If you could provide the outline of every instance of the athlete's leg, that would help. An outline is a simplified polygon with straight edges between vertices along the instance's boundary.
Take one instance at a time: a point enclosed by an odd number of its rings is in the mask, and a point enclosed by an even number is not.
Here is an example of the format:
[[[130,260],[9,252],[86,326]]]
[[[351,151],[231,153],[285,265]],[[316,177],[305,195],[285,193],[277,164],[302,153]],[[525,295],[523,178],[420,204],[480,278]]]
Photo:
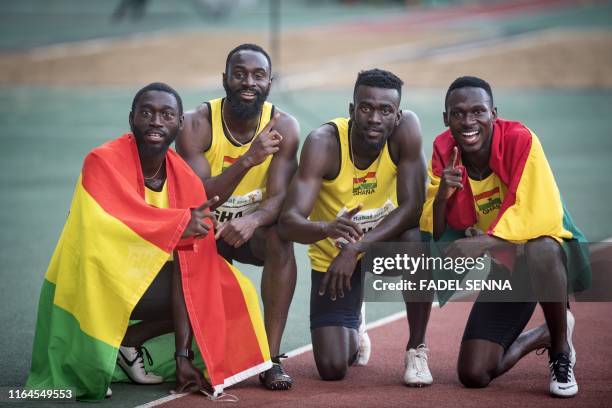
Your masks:
[[[475,388],[485,387],[495,378],[511,368],[521,357],[534,350],[547,344],[547,331],[542,326],[520,334],[530,319],[536,306],[535,302],[475,302],[470,314],[463,337],[458,360],[458,375],[460,380],[466,387]]]
[[[528,271],[533,278],[532,283],[536,297],[540,302],[550,334],[550,355],[561,353],[569,354],[569,346],[566,339],[567,327],[567,276],[564,261],[564,253],[559,243],[548,237],[542,237],[525,243],[525,254]]]
[[[425,301],[406,301],[406,308],[409,327],[409,338],[406,349],[416,348],[420,345],[425,343],[425,339],[426,331],[430,315],[434,291],[424,292],[419,293],[419,300]],[[420,230],[417,227],[406,231],[399,237],[399,241],[410,243],[409,249],[412,257],[419,257],[423,254],[428,255],[426,243],[422,243]],[[416,272],[413,278],[420,279],[428,279],[430,276],[427,271],[421,270]]]
[[[359,263],[351,278],[351,291],[345,291],[343,298],[336,298],[335,302],[329,298],[329,294],[319,295],[318,289],[325,274],[321,272],[311,271],[310,313],[311,335],[315,361],[320,377],[324,380],[340,380],[344,378],[349,366],[356,360],[359,344],[358,330],[361,318],[362,290],[361,268]]]
[[[133,347],[140,347],[145,341],[173,331],[172,317],[171,288],[173,266],[171,262],[167,262],[162,268],[134,309],[131,316],[131,320],[141,320],[141,322],[129,326],[122,342],[122,346]]]
[[[249,243],[253,254],[264,262],[261,285],[261,290],[264,307],[264,319],[271,355],[276,357],[279,353],[282,337],[295,288],[297,275],[297,269],[292,242],[282,240],[278,235],[276,225],[258,229]]]
[[[340,326],[324,326],[312,330],[311,333],[315,362],[320,376],[323,380],[340,380],[344,378],[347,372],[348,368],[356,358],[358,346],[358,330]]]

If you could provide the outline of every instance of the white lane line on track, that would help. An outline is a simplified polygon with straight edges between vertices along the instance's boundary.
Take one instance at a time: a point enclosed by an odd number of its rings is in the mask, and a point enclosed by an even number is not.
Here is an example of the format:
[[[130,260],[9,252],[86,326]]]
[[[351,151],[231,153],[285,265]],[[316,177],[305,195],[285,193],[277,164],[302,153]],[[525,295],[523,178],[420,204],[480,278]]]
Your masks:
[[[374,321],[366,325],[367,330],[371,330],[373,329],[406,317],[406,311],[404,310],[390,315]],[[170,395],[138,406],[135,408],[146,408],[158,406],[165,403],[190,394],[178,394],[176,395]],[[307,344],[307,345],[299,347],[286,353],[288,358],[292,358],[312,350],[312,344]],[[434,303],[434,307],[437,307],[437,303]]]

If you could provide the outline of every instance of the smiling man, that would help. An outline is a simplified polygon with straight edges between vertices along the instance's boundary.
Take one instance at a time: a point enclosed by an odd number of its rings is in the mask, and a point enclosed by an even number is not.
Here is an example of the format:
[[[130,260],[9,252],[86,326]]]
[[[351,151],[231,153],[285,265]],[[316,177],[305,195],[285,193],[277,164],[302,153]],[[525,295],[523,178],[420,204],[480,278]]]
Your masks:
[[[220,392],[225,387],[271,366],[261,318],[255,288],[218,255],[212,230],[214,217],[208,209],[218,201],[217,196],[208,201],[200,179],[170,147],[183,125],[183,109],[181,99],[175,90],[163,83],[151,83],[136,93],[129,116],[131,132],[96,148],[87,155],[75,191],[66,223],[48,268],[41,292],[31,371],[26,387],[41,389],[72,388],[79,400],[99,400],[111,395],[110,385],[116,361],[133,382],[151,384],[176,377],[175,392]],[[147,373],[144,368],[144,342],[168,332],[174,332],[174,364],[165,361],[166,378]],[[208,370],[209,382],[193,362],[192,341],[194,337]],[[140,321],[128,327],[129,320]],[[171,352],[159,359],[170,357]]]
[[[350,364],[366,365],[370,354],[370,341],[366,332],[362,304],[363,300],[362,275],[359,259],[372,243],[387,241],[421,241],[417,226],[425,194],[425,162],[421,149],[420,123],[414,112],[400,110],[402,80],[390,72],[373,68],[359,73],[354,89],[353,101],[349,106],[350,118],[334,119],[310,133],[303,147],[298,171],[290,187],[281,218],[281,232],[286,238],[310,245],[309,254],[312,263],[310,306],[310,325],[315,361],[321,378],[325,380],[343,379]],[[433,380],[427,365],[427,350],[424,340],[432,302],[406,302],[411,337],[406,348],[404,381],[408,385],[419,386],[431,384]]]
[[[497,260],[491,273],[511,277],[526,275],[525,280],[531,285],[544,313],[546,324],[521,334],[535,309],[536,303],[509,299],[503,301],[487,300],[485,291],[481,293],[470,314],[463,337],[458,363],[459,380],[467,387],[486,387],[492,380],[508,370],[526,354],[540,347],[549,348],[550,378],[549,391],[553,396],[570,397],[577,393],[578,387],[573,371],[576,355],[571,342],[574,318],[567,308],[568,291],[585,289],[590,281],[590,272],[578,241],[584,241],[582,234],[574,225],[564,206],[552,172],[537,136],[523,124],[498,118],[490,84],[479,78],[467,76],[456,79],[449,87],[445,100],[444,123],[449,129],[435,138],[430,173],[430,183],[421,221],[421,229],[431,234],[435,240],[454,240],[446,254],[476,258],[488,252]]]
[[[212,100],[185,114],[185,126],[177,141],[177,150],[203,181],[208,194],[221,197],[214,211],[221,226],[217,232],[218,251],[230,262],[234,260],[263,267],[261,290],[264,307],[265,325],[274,364],[272,368],[260,377],[262,384],[270,390],[290,389],[293,381],[280,364],[280,346],[289,308],[295,287],[297,270],[292,243],[279,238],[276,226],[278,216],[289,182],[297,167],[296,155],[299,142],[299,124],[293,117],[266,101],[272,84],[272,64],[269,56],[261,47],[251,44],[242,44],[228,53],[223,80],[226,97]]]

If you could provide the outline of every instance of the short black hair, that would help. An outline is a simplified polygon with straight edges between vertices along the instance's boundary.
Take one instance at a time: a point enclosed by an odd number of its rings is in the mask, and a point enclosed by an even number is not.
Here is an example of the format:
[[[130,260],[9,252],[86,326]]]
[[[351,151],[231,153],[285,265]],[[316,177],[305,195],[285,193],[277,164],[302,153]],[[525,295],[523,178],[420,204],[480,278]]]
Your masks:
[[[403,85],[403,81],[396,75],[388,71],[375,68],[359,72],[354,88],[353,100],[355,97],[359,86],[366,86],[389,89],[395,89],[398,93],[401,101],[401,89]]]
[[[258,45],[249,43],[245,43],[238,46],[231,50],[228,54],[226,59],[225,72],[228,74],[229,62],[233,55],[241,51],[248,50],[256,52],[263,54],[266,58],[268,62],[269,66],[270,74],[272,73],[272,64],[271,59],[267,52],[263,48]]]
[[[486,81],[480,78],[472,76],[462,76],[453,81],[449,87],[446,93],[445,100],[445,110],[448,105],[448,99],[450,94],[453,90],[462,88],[467,87],[471,87],[480,88],[486,91],[490,98],[491,106],[492,107],[494,106],[492,90],[490,84]]]
[[[174,96],[176,100],[178,107],[179,111],[179,115],[183,115],[183,107],[182,100],[180,96],[177,91],[168,85],[164,83],[158,82],[154,82],[156,83],[151,83],[144,87],[139,90],[134,97],[131,110],[134,112],[136,104],[140,97],[145,93],[151,91],[158,91],[165,92]]]

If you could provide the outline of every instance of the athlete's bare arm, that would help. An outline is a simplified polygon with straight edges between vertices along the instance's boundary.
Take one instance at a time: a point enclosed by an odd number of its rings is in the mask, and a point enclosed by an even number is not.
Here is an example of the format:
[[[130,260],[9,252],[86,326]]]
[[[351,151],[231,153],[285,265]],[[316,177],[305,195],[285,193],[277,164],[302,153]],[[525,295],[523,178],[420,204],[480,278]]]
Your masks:
[[[176,143],[177,152],[183,157],[201,179],[203,183],[208,196],[219,196],[218,206],[224,203],[231,195],[241,180],[252,167],[263,162],[268,155],[276,153],[279,149],[282,138],[279,133],[273,129],[277,119],[273,118],[265,128],[258,135],[247,152],[223,172],[215,177],[211,177],[210,166],[203,153],[210,147],[212,139],[212,130],[209,118],[209,106],[203,103],[197,109],[185,113],[183,130],[177,138]]]
[[[270,225],[277,221],[286,193],[289,183],[297,167],[297,160],[296,156],[299,143],[299,125],[296,119],[284,112],[279,111],[273,130],[282,136],[282,141],[272,159],[268,171],[268,177],[266,187],[266,198],[253,213],[224,223],[217,231],[217,237],[223,238],[230,246],[239,247],[251,238],[257,228]]]
[[[361,231],[358,225],[350,220],[351,216],[339,217],[329,222],[316,222],[308,220],[320,190],[323,179],[333,179],[338,173],[340,164],[338,160],[340,147],[334,129],[331,125],[323,125],[308,136],[302,149],[299,168],[289,187],[279,221],[279,232],[282,237],[289,240],[305,244],[310,244],[328,237],[337,238],[342,237],[352,243],[361,236]]]
[[[266,188],[266,198],[260,205],[255,212],[249,215],[257,221],[258,226],[264,226],[269,225],[277,221],[285,197],[291,180],[297,169],[297,151],[299,144],[299,135],[300,131],[299,124],[295,118],[284,112],[277,110],[280,114],[278,121],[274,129],[282,135],[282,142],[277,153],[272,158],[268,172],[268,176]]]

